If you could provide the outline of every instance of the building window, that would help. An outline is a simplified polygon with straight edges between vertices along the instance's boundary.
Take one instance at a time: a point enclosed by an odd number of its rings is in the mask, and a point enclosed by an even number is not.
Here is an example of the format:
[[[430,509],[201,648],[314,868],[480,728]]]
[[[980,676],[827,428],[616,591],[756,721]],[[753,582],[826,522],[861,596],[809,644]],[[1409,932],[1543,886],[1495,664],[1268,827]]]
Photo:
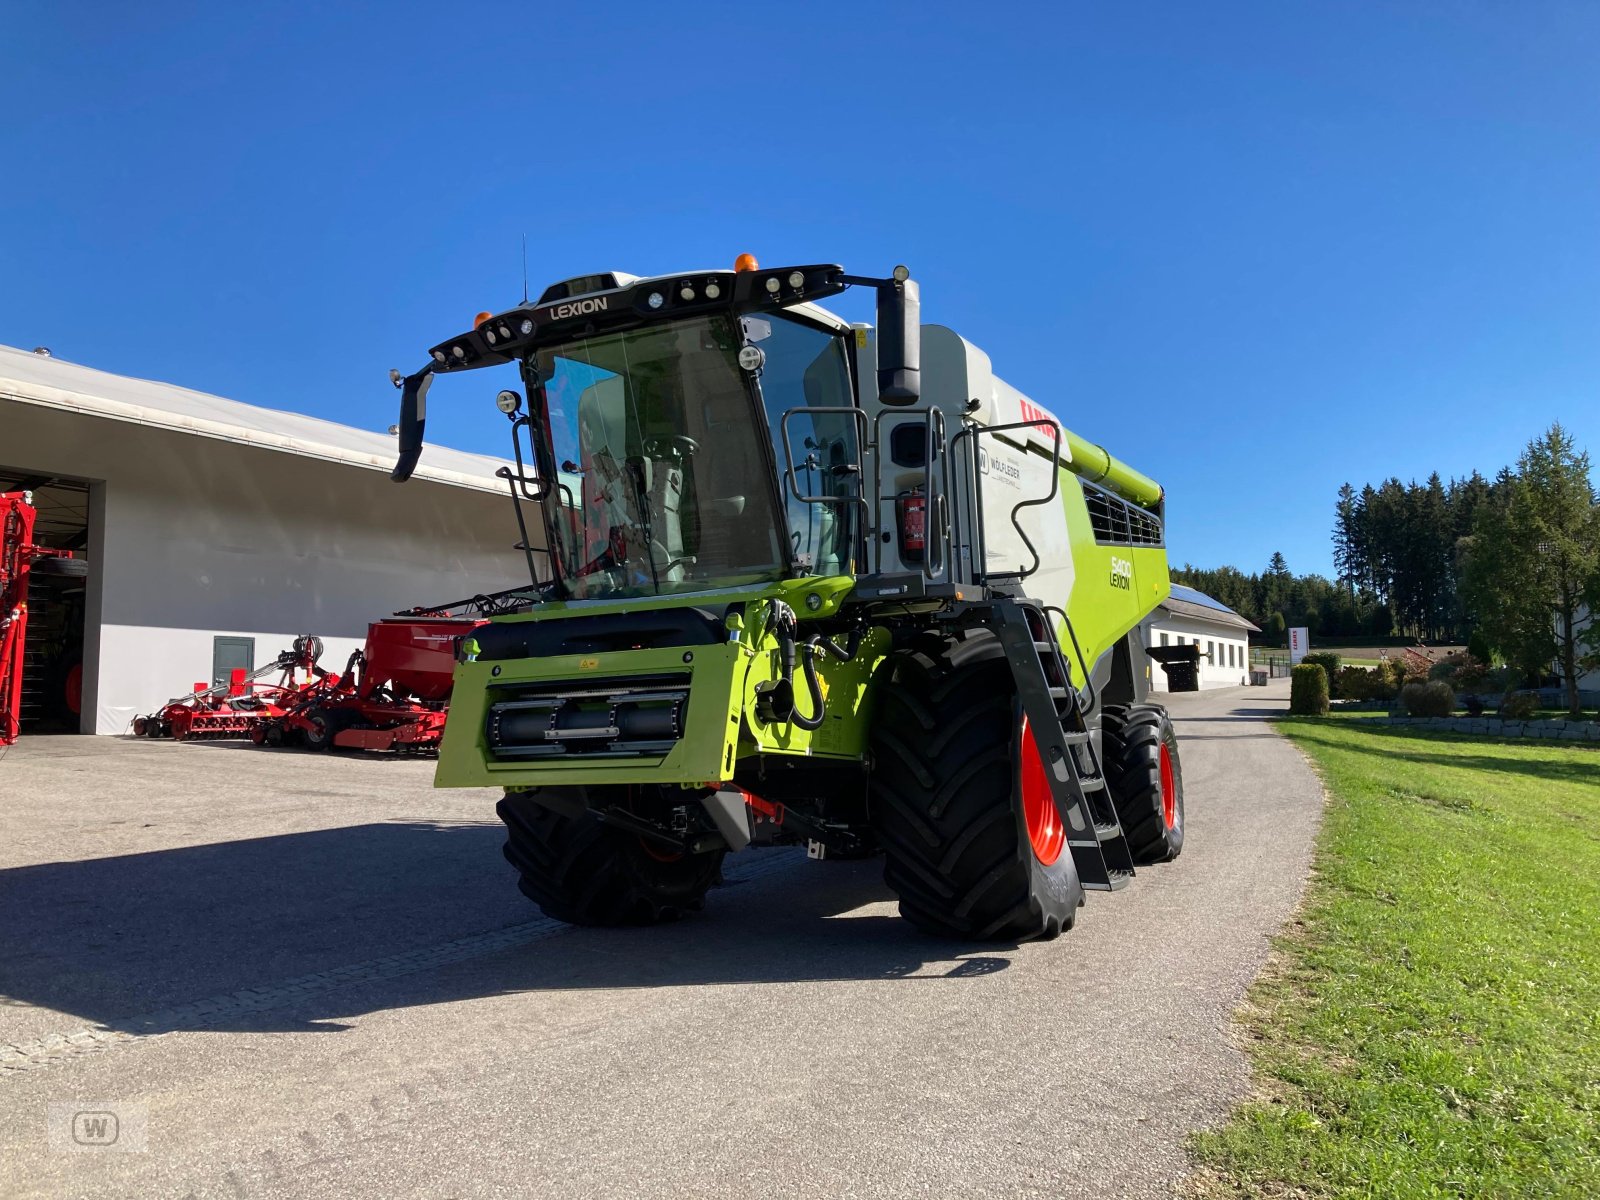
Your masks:
[[[1227,663],[1230,668],[1236,666],[1236,646],[1232,643],[1227,643]]]
[[[1207,640],[1207,658],[1214,663],[1218,661],[1215,656],[1215,645],[1214,641]]]
[[[1165,647],[1169,645],[1169,637],[1168,633],[1163,631],[1159,635],[1159,645]]]

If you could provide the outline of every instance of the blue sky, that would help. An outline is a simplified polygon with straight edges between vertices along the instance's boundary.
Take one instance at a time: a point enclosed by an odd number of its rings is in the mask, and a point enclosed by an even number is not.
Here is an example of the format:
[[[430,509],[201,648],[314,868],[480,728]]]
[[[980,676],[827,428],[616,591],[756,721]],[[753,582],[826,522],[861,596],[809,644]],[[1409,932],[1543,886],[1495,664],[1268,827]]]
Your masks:
[[[1340,482],[1496,470],[1557,417],[1600,454],[1600,4],[1414,4],[688,5],[281,6],[251,17],[214,5],[13,5],[0,46],[0,99],[8,169],[0,195],[0,343],[49,346],[62,358],[377,429],[394,420],[387,368],[420,366],[426,347],[519,297],[524,232],[533,285],[601,268],[646,273],[728,264],[746,249],[766,263],[836,261],[865,274],[907,262],[922,282],[925,320],[951,325],[990,353],[998,373],[1168,486],[1172,559],[1259,569],[1280,548],[1294,570],[1328,570],[1332,502]],[[499,454],[505,431],[491,398],[503,381],[486,374],[443,381],[429,400],[434,439]],[[865,301],[846,299],[840,311],[865,320]]]

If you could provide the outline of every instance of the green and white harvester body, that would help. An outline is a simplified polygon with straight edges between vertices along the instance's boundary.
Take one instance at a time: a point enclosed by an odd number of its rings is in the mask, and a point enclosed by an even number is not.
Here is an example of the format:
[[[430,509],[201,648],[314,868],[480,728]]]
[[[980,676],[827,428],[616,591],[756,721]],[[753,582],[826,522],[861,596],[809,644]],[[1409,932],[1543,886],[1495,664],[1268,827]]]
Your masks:
[[[434,375],[514,363],[526,394],[503,389],[495,402],[511,423],[515,464],[501,471],[520,521],[531,584],[489,599],[494,617],[463,642],[436,783],[503,788],[508,856],[526,894],[553,916],[583,924],[647,923],[699,908],[727,853],[756,842],[803,841],[817,858],[881,854],[904,916],[939,935],[1010,940],[1054,935],[1072,924],[1085,891],[1120,888],[1140,865],[1176,857],[1183,839],[1182,783],[1175,737],[1164,710],[1147,702],[1151,666],[1139,623],[1168,593],[1161,489],[994,375],[986,354],[946,328],[921,325],[918,286],[901,267],[886,279],[850,276],[833,264],[762,270],[745,255],[736,269],[643,278],[608,273],[568,280],[434,348],[424,369],[403,378],[397,482],[409,477],[422,445],[426,393]],[[854,284],[877,291],[877,328],[848,324],[816,304]]]

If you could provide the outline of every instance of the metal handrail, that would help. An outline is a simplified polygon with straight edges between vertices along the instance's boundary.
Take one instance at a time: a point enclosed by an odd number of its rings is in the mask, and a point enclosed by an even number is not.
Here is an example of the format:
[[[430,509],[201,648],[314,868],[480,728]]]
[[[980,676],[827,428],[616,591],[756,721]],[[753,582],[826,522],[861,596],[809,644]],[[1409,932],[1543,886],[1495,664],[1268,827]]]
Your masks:
[[[859,478],[864,476],[860,457],[866,449],[875,449],[876,443],[868,438],[868,425],[865,412],[856,406],[798,406],[785,411],[780,418],[780,434],[785,454],[785,478],[787,489],[796,501],[811,504],[826,503],[861,506],[864,515],[862,536],[870,538],[876,546],[878,526],[876,504],[869,504],[859,485],[855,496],[802,495],[798,487],[795,459],[789,433],[789,420],[798,414],[813,416],[820,414],[850,415],[858,425],[857,460],[855,464]]]
[[[982,489],[981,474],[974,463],[973,475],[979,526],[978,539],[982,551],[981,570],[975,569],[974,579],[982,584],[992,578],[1015,578],[1020,582],[1038,571],[1043,563],[1040,554],[1020,523],[1019,514],[1022,509],[1050,503],[1059,494],[1061,431],[1059,422],[1049,418],[986,426],[969,423],[954,441],[973,434],[974,460],[978,451],[977,441],[981,436],[1017,429],[1036,429],[1042,425],[1050,426],[1054,434],[1054,445],[1051,457],[1051,488],[1045,496],[1029,500],[1018,501],[1011,510],[1010,521],[1034,561],[1026,570],[990,573],[987,569],[987,546],[982,531]]]

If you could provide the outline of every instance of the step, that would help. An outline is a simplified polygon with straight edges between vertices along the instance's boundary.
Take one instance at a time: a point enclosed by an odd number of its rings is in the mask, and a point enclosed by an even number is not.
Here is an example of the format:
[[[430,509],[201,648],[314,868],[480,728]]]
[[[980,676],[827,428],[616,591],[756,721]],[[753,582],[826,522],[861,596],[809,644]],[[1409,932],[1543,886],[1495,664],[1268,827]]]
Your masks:
[[[1122,837],[1122,831],[1119,823],[1115,822],[1096,824],[1094,828],[1101,843],[1107,842]]]

